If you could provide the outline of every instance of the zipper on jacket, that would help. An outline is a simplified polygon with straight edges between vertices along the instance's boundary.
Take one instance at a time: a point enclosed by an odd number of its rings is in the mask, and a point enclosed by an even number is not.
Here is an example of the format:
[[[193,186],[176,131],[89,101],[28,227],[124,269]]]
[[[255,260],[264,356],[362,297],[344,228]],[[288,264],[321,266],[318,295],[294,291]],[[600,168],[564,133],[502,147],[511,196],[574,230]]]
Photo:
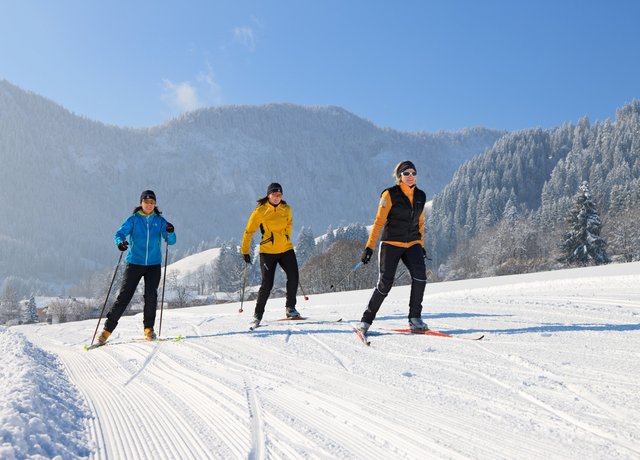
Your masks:
[[[149,245],[150,232],[149,227],[149,217],[146,217],[147,237],[146,246],[145,265],[148,265],[148,261]]]
[[[405,238],[407,243],[409,242],[410,237],[412,229],[414,218],[415,208],[409,197],[401,190],[400,191],[404,200],[406,204],[408,204],[411,211],[410,216],[410,221],[407,229]]]

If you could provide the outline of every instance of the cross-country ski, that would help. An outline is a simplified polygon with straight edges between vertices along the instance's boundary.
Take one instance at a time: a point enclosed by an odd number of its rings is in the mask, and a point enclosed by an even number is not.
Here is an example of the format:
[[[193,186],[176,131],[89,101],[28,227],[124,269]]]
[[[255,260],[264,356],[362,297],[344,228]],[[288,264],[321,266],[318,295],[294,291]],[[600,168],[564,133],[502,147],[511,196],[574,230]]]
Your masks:
[[[184,338],[181,334],[176,337],[167,337],[155,338],[151,340],[144,338],[136,338],[120,340],[115,340],[106,342],[101,344],[97,342],[91,345],[84,345],[84,349],[88,351],[98,348],[109,346],[131,343],[150,342],[148,343],[159,342],[181,342]]]
[[[387,331],[401,334],[424,335],[439,337],[459,339],[468,340],[481,340],[484,338],[484,334],[453,334],[445,333],[438,331],[428,329],[426,330],[414,330],[407,328],[399,328],[397,329],[382,329],[383,331]]]

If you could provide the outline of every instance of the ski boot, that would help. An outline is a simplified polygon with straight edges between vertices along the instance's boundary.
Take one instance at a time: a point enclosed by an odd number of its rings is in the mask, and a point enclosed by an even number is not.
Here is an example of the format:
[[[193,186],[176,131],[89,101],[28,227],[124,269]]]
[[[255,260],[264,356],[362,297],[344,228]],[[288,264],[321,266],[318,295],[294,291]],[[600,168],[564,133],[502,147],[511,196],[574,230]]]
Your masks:
[[[149,341],[157,340],[156,339],[157,337],[155,332],[153,328],[144,328],[144,340]]]
[[[103,330],[99,336],[98,335],[97,342],[98,346],[100,346],[104,345],[111,334],[112,333],[106,330]]]
[[[300,318],[301,316],[299,312],[294,308],[296,307],[287,307],[286,310],[286,317],[289,318]]]
[[[252,322],[250,324],[250,330],[253,330],[259,327],[260,326],[261,318],[260,318],[256,315],[254,315],[253,318]]]
[[[354,324],[353,327],[355,333],[359,339],[364,345],[368,346],[371,344],[370,343],[367,337],[367,333],[370,326],[370,324],[365,322],[359,322],[361,323]]]
[[[409,318],[409,325],[411,330],[414,331],[424,331],[428,330],[428,328],[427,324],[423,322],[424,321],[420,318]]]
[[[356,331],[364,336],[367,334],[368,330],[371,325],[368,323],[364,322],[360,322],[360,323],[355,324],[354,328]]]

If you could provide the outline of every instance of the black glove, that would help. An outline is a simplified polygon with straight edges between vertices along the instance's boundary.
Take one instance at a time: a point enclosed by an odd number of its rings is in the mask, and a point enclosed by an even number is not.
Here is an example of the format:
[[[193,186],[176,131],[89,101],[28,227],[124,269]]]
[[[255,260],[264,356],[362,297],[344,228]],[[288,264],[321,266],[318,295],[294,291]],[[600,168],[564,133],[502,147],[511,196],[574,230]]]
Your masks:
[[[174,225],[168,222],[167,221],[166,228],[167,233],[173,233],[175,230]]]
[[[249,254],[243,254],[244,261],[248,264],[251,264],[251,258]]]
[[[361,260],[363,264],[367,264],[370,260],[372,256],[373,252],[373,250],[368,247],[366,247],[363,253]]]
[[[117,247],[121,251],[126,251],[128,248],[128,241],[125,240],[125,241],[120,242]]]

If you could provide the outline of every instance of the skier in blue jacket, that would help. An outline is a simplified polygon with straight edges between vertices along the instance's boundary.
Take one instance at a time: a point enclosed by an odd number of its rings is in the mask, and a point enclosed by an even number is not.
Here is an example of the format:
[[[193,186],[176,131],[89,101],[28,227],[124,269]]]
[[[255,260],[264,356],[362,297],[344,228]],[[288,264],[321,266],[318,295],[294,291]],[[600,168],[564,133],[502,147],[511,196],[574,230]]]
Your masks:
[[[123,251],[130,250],[126,258],[127,263],[119,293],[111,309],[107,315],[104,329],[97,340],[99,344],[104,344],[117,325],[120,318],[129,304],[142,277],[144,277],[145,283],[143,324],[144,328],[144,338],[149,341],[156,338],[154,327],[157,305],[157,290],[161,276],[162,253],[161,248],[161,239],[165,240],[169,245],[175,244],[176,238],[173,225],[166,220],[156,206],[156,194],[150,190],[145,190],[140,196],[140,204],[124,222],[115,234],[114,241],[119,250]]]

